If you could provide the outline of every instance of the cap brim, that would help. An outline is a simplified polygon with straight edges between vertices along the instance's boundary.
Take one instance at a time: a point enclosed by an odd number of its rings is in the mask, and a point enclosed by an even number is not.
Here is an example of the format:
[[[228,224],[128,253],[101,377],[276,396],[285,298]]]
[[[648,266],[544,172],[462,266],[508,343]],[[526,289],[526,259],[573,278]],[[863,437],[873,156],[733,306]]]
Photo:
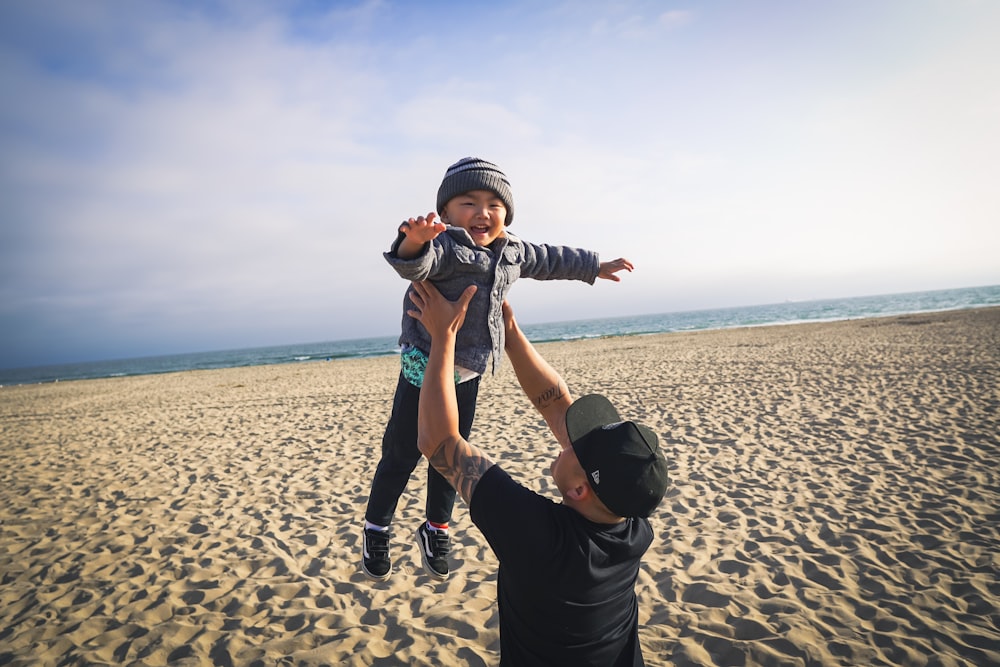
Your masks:
[[[571,443],[575,443],[581,438],[596,428],[622,421],[618,412],[608,399],[603,396],[595,394],[590,394],[579,398],[567,408],[566,419],[567,432]]]

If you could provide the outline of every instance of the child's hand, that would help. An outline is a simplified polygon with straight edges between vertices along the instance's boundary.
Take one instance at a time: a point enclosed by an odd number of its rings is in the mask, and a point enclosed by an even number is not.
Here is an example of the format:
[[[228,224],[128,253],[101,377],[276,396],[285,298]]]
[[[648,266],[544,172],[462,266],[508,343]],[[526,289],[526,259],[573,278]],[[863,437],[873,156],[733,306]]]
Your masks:
[[[438,221],[436,213],[432,212],[425,217],[410,218],[399,227],[399,231],[405,235],[396,251],[396,255],[403,259],[413,259],[422,253],[426,244],[435,238],[446,229],[446,225]]]
[[[408,240],[421,245],[431,241],[446,229],[446,225],[438,220],[436,212],[431,212],[426,217],[420,216],[416,218],[410,218],[399,227],[399,231],[405,234]]]
[[[607,262],[601,262],[598,277],[599,278],[620,282],[621,279],[615,274],[622,270],[632,271],[634,267],[630,261],[624,258],[620,258]]]

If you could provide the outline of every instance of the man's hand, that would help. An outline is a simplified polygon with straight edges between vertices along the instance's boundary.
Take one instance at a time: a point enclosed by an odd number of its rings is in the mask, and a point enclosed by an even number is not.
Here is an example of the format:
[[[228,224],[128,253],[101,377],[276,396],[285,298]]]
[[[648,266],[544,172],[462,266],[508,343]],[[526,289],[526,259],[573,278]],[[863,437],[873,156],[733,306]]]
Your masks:
[[[624,258],[620,258],[607,262],[601,262],[598,277],[599,278],[620,282],[620,278],[615,274],[622,270],[632,271],[634,267],[630,261]]]
[[[565,420],[566,411],[573,400],[571,393],[558,372],[544,360],[517,325],[512,308],[505,299],[502,306],[505,329],[505,349],[520,384],[527,397],[543,417],[554,435],[564,449],[570,446]]]
[[[505,327],[505,346],[510,343],[515,334],[518,330],[518,326],[515,320],[513,310],[506,298],[502,303],[502,314]]]
[[[408,315],[421,322],[430,335],[435,340],[449,333],[454,334],[461,328],[470,302],[477,289],[476,285],[470,285],[456,301],[448,301],[430,281],[412,282],[414,292],[409,296],[416,309],[407,311]]]

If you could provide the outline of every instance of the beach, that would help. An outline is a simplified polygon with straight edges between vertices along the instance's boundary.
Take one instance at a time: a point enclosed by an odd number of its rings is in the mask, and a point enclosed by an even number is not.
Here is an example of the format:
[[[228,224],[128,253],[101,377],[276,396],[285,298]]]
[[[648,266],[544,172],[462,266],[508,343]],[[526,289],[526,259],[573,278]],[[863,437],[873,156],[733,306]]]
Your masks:
[[[906,665],[977,666],[1000,663],[1000,307],[858,320],[547,343],[537,346],[577,396],[598,391],[612,398],[624,415],[656,430],[670,466],[671,486],[652,522],[655,535],[637,580],[641,645],[648,665]],[[398,372],[398,358],[382,357],[0,387],[0,665],[495,665],[500,660],[495,558],[459,499],[452,524],[452,575],[441,583],[424,574],[411,535],[423,517],[426,462],[420,463],[399,505],[394,524],[394,575],[384,583],[369,582],[360,572],[360,527]],[[471,439],[527,487],[556,498],[548,470],[558,448],[505,364],[497,375],[484,378]]]

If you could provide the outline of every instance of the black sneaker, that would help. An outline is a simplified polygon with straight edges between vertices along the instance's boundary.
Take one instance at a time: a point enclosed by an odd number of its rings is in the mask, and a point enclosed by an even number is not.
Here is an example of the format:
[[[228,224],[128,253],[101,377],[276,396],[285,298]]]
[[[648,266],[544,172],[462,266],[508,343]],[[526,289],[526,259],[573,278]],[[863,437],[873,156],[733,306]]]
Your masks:
[[[388,579],[391,573],[391,561],[389,554],[390,531],[380,531],[366,528],[363,532],[363,554],[362,565],[364,573],[370,578],[380,581]]]
[[[424,568],[428,574],[439,580],[444,580],[448,577],[449,571],[447,556],[450,550],[450,539],[447,530],[428,530],[426,523],[422,523],[416,532],[416,539],[422,558]]]

